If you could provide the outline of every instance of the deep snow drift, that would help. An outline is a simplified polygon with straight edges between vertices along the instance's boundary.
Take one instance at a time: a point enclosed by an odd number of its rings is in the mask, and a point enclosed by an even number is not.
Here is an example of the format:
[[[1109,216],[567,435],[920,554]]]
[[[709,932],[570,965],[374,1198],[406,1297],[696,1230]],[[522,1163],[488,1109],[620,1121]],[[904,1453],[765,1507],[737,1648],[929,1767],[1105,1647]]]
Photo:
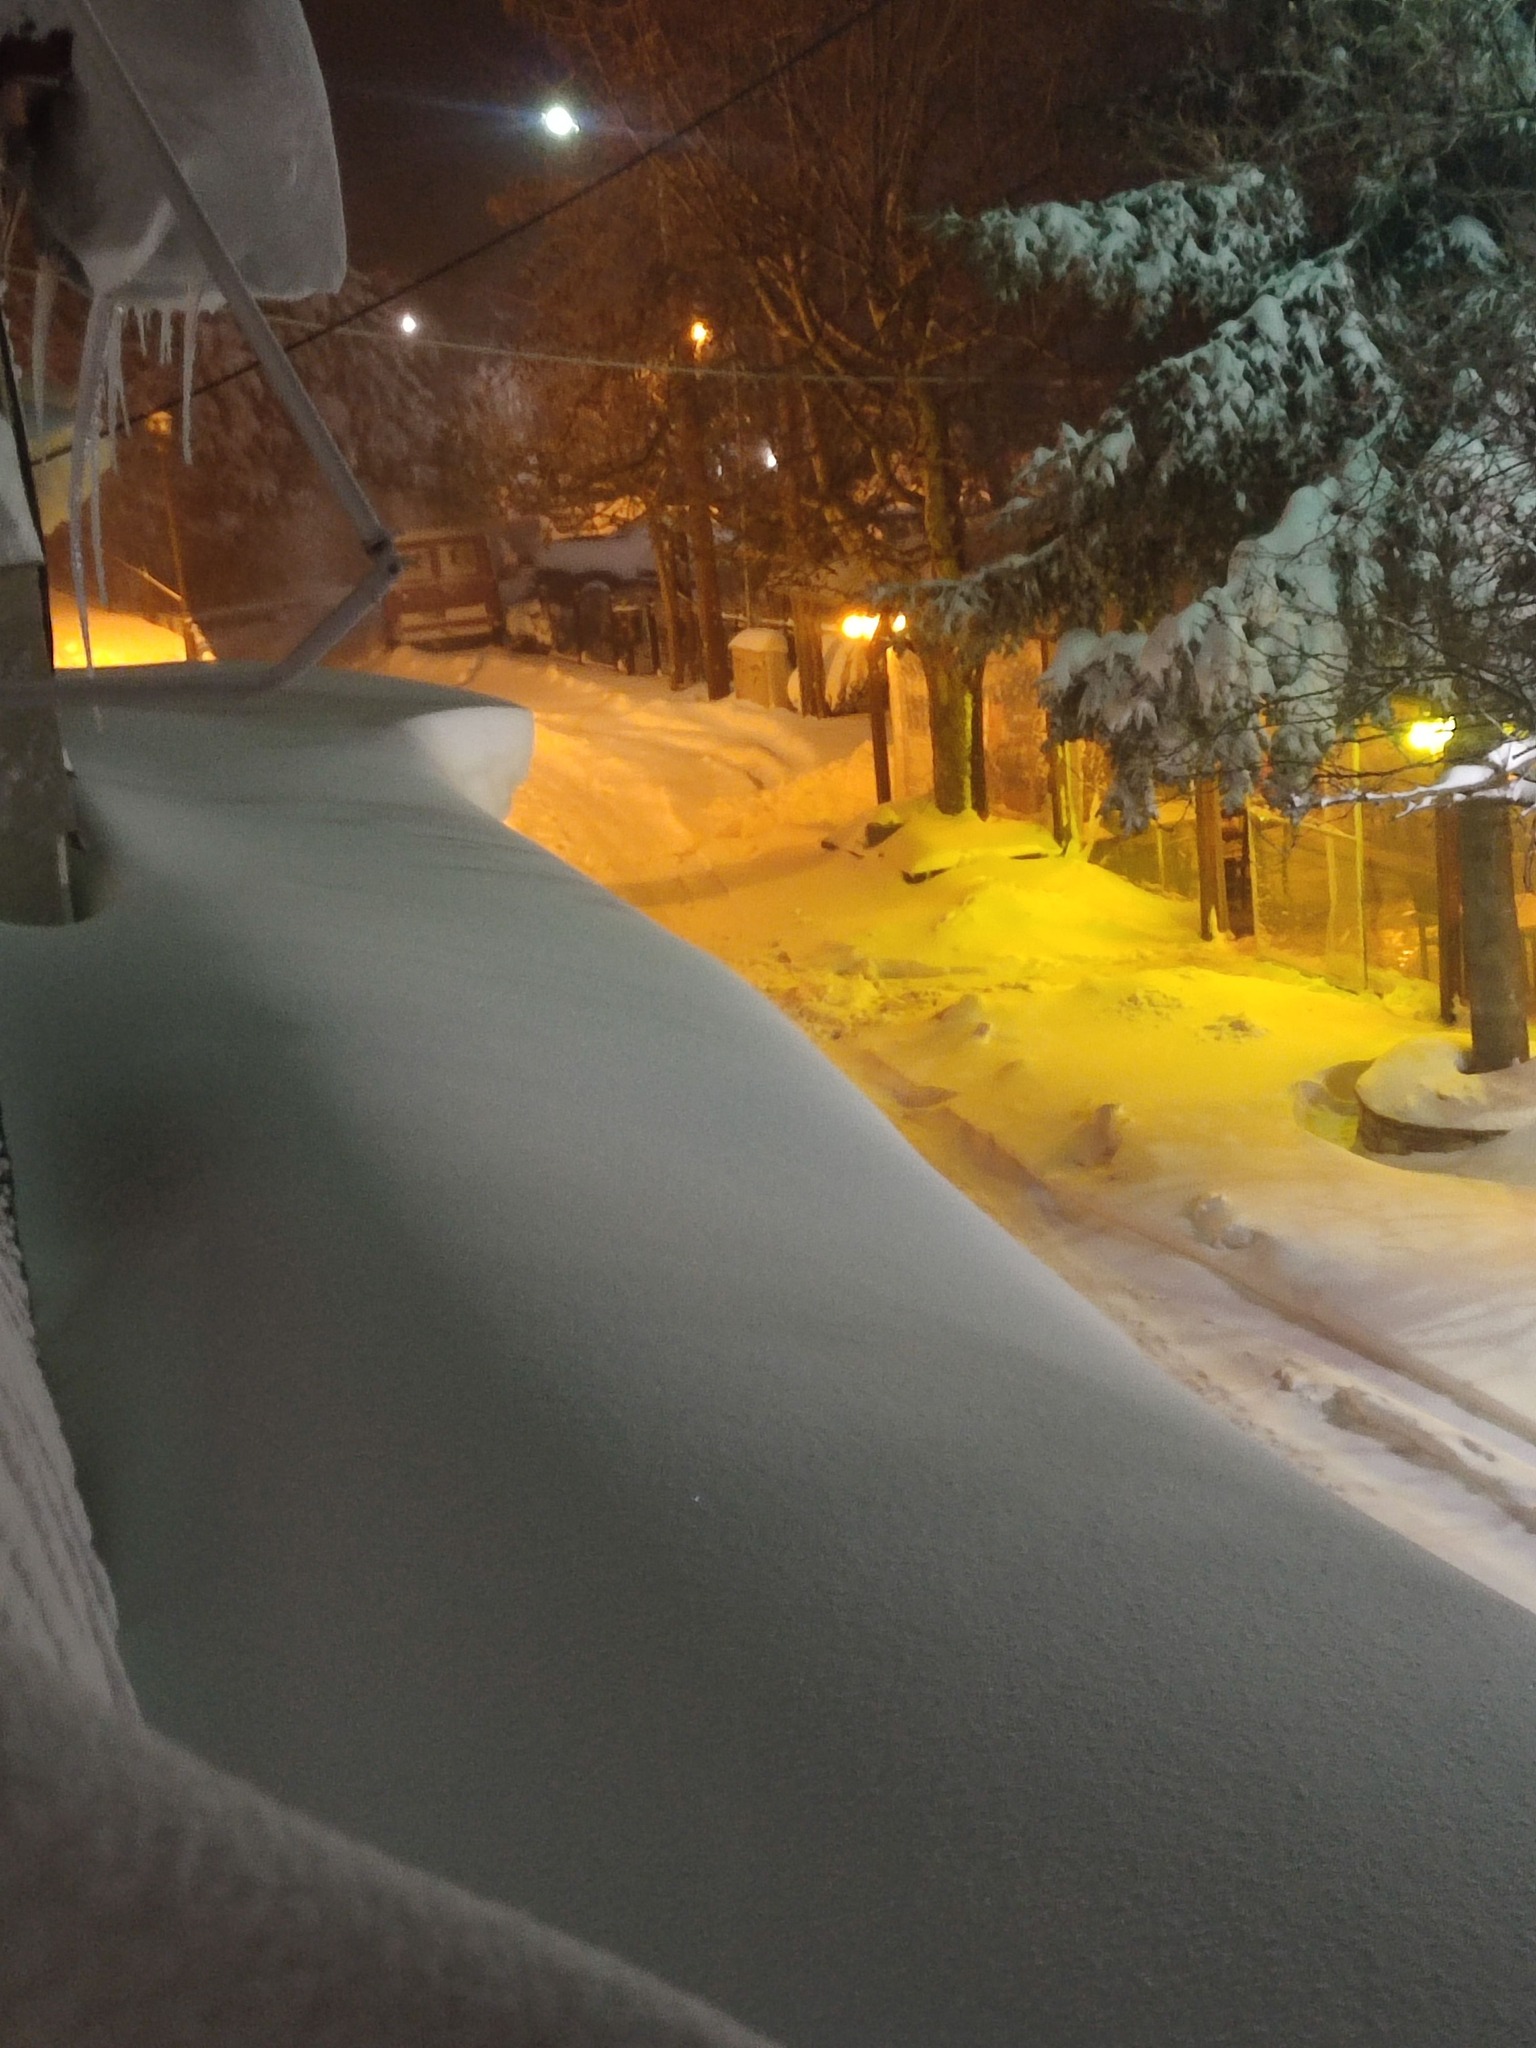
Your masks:
[[[1349,992],[1229,941],[1202,945],[1192,904],[1160,898],[1078,858],[1059,860],[1051,837],[1032,824],[943,818],[905,805],[901,832],[870,848],[873,779],[867,720],[812,721],[550,659],[399,651],[391,669],[496,692],[534,708],[540,743],[510,822],[744,974],[802,1026],[928,1158],[1181,1380],[1343,1498],[1536,1612],[1536,1197],[1536,1127],[1467,1152],[1384,1163],[1352,1155],[1355,1074],[1390,1048],[1453,1049],[1426,983],[1404,980],[1373,996]]]
[[[1535,1995],[1536,1641],[1529,1618],[1330,1500],[1164,1380],[1103,1320],[942,1181],[766,1001],[449,790],[473,749],[428,751],[395,723],[444,695],[328,677],[290,700],[240,710],[71,716],[69,746],[108,866],[100,915],[68,931],[0,934],[0,1074],[43,1347],[121,1604],[126,1660],[152,1722],[317,1813],[623,1953],[801,2048],[1369,2041],[1410,2048],[1519,2038]],[[489,749],[516,771],[516,727]]]

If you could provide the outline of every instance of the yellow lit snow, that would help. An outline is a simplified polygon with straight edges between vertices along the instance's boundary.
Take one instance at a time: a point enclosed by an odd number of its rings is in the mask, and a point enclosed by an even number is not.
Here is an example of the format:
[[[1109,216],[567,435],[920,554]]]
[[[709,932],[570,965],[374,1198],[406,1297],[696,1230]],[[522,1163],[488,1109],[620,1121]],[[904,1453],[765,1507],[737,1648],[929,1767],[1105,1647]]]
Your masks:
[[[92,607],[88,610],[94,659],[99,666],[132,666],[185,660],[185,647],[181,634],[138,616]],[[84,668],[85,658],[79,618],[72,597],[55,591],[49,593],[55,665],[62,669]]]
[[[1536,1147],[1523,1135],[1404,1167],[1353,1153],[1353,1080],[1361,1067],[1409,1040],[1446,1044],[1430,987],[1409,979],[1366,996],[1255,956],[1250,942],[1200,941],[1194,905],[1143,890],[1076,855],[1062,856],[1036,825],[941,819],[925,804],[876,810],[865,720],[811,721],[553,661],[398,655],[408,672],[515,698],[536,711],[535,761],[508,821],[762,987],[897,1122],[917,1149],[1124,1325],[1167,1369],[1365,1510],[1536,1609]],[[900,819],[901,828],[871,847],[864,828]]]

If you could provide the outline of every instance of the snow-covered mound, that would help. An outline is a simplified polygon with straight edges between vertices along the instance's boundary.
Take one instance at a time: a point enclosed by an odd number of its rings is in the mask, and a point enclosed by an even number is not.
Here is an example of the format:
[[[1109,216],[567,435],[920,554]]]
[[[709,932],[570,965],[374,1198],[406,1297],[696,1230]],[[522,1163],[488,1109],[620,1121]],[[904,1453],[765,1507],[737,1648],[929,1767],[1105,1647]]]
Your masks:
[[[1371,1064],[1355,1083],[1361,1102],[1375,1114],[1395,1122],[1437,1130],[1504,1134],[1536,1123],[1536,1061],[1491,1073],[1467,1072],[1462,1065],[1467,1045],[1444,1037],[1418,1037],[1397,1046]]]
[[[0,933],[0,1076],[42,1345],[121,1605],[126,1661],[152,1722],[330,1821],[613,1948],[800,2048],[1390,2041],[1397,2048],[1518,2039],[1536,1993],[1536,1638],[1530,1619],[1331,1500],[1164,1380],[1110,1326],[941,1181],[789,1025],[738,980],[477,811],[399,723],[445,695],[330,676],[281,703],[70,718],[68,744],[115,883],[99,916],[69,930]]]

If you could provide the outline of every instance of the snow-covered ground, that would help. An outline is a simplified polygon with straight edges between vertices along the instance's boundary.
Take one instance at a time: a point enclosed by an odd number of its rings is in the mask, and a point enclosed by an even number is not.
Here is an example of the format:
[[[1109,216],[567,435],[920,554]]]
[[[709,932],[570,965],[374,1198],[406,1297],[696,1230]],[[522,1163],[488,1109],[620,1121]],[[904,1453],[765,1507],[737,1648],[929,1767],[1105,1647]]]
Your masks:
[[[69,715],[67,736],[97,857],[95,915],[67,929],[0,929],[0,1082],[41,1351],[119,1603],[125,1665],[154,1727],[348,1831],[638,1961],[797,2048],[1384,2041],[1401,2048],[1522,2039],[1536,1986],[1530,1845],[1536,1830],[1536,1635],[1529,1616],[1329,1497],[1191,1397],[940,1176],[751,986],[499,823],[529,735],[526,717],[427,689],[326,674],[268,702]],[[783,951],[823,949],[841,878],[887,872],[819,848],[810,815],[864,766],[849,741],[716,709],[725,766],[678,769],[672,818],[713,821],[707,874],[637,881],[675,916],[717,913],[760,949],[764,912],[748,874],[829,892]],[[864,990],[822,1033],[883,1016],[880,977],[831,964],[804,987]],[[892,901],[933,905],[957,882],[906,884],[890,869]],[[653,747],[669,707],[641,691],[642,740]],[[808,745],[833,755],[761,791]]]
[[[488,655],[395,656],[396,667],[514,697],[537,713],[535,764],[511,814],[516,826],[738,969],[793,1015],[938,1167],[1127,1329],[1164,1367],[1356,1505],[1536,1611],[1536,1148],[1526,1136],[1404,1167],[1350,1152],[1353,1068],[1410,1039],[1441,1040],[1424,992],[1407,983],[1386,1000],[1358,996],[1196,935],[1192,907],[1159,899],[1055,850],[1033,827],[956,828],[919,816],[877,849],[863,841],[874,788],[865,721],[812,722],[567,664]],[[918,885],[902,874],[955,864]]]

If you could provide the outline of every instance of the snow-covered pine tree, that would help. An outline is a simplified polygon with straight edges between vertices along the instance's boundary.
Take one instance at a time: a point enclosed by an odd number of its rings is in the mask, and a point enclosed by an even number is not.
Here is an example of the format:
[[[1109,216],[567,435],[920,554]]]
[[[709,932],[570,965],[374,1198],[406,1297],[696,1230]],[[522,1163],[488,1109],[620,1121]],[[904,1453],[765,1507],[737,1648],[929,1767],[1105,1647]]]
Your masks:
[[[1160,787],[1214,777],[1230,807],[1257,786],[1281,802],[1314,795],[1330,748],[1365,722],[1393,725],[1405,699],[1441,707],[1456,719],[1456,749],[1477,758],[1536,727],[1536,52],[1528,8],[1514,0],[1296,0],[1286,6],[1226,8],[1227,60],[1207,77],[1202,118],[1182,132],[1197,173],[1084,205],[1037,205],[944,224],[1006,298],[1058,288],[1124,314],[1157,355],[1086,432],[1069,426],[1028,464],[1008,513],[1016,552],[969,577],[927,587],[921,605],[934,630],[981,647],[1048,630],[1061,635],[1045,684],[1056,734],[1103,739],[1116,769],[1111,805],[1129,829],[1149,819]],[[1512,807],[1528,785],[1490,774],[1458,786],[1473,1064],[1489,1070],[1529,1056],[1510,850]]]

